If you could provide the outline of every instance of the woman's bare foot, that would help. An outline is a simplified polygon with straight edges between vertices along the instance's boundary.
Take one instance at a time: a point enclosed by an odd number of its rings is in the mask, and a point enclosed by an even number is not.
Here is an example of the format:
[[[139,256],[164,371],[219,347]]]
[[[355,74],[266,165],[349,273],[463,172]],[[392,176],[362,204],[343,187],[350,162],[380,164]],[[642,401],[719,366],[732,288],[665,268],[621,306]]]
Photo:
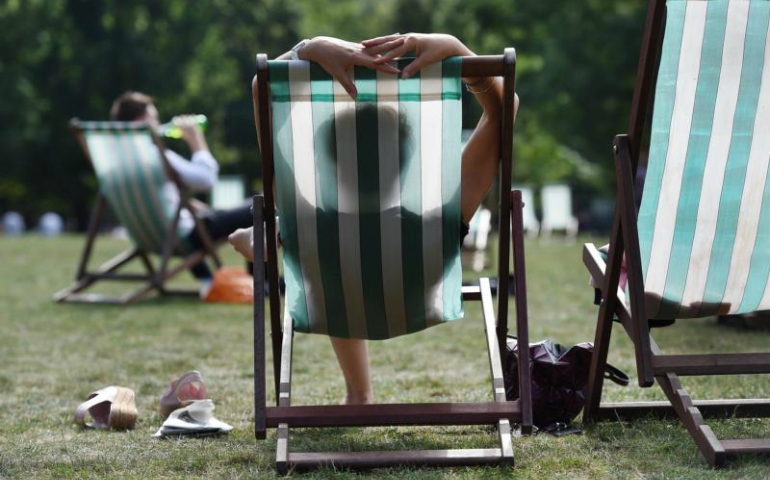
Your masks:
[[[238,252],[242,255],[249,261],[254,262],[253,249],[253,227],[245,229],[239,229],[229,235],[228,239],[230,243],[235,249]]]

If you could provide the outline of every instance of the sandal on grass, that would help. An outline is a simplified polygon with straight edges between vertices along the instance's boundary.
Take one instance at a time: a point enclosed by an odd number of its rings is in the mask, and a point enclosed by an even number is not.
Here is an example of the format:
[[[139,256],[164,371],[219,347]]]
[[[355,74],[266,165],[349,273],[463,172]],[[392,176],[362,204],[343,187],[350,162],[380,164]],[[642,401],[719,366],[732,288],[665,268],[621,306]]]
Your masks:
[[[202,400],[195,400],[191,402],[186,406],[172,412],[159,429],[153,436],[157,437],[180,436],[204,436],[221,434],[230,432],[234,427],[215,418],[213,414],[215,408],[214,403],[211,399],[204,399]]]
[[[208,398],[206,388],[203,382],[202,375],[197,371],[190,371],[178,379],[173,380],[160,399],[159,411],[162,418],[167,418],[172,412],[189,404],[195,400],[200,400]]]
[[[110,386],[89,394],[87,401],[78,406],[75,412],[75,419],[78,424],[84,427],[97,428],[108,428],[118,430],[128,430],[134,428],[138,414],[135,402],[135,394],[132,389],[116,386]],[[93,423],[86,423],[86,413],[91,415]]]

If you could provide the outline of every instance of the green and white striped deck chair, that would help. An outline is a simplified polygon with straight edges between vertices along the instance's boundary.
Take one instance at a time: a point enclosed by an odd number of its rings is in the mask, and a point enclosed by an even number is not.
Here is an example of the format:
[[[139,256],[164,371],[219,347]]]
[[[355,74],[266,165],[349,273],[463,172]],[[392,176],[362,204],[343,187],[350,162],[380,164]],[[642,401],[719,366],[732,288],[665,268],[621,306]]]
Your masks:
[[[770,272],[770,134],[770,0],[668,0],[653,0],[650,7],[629,133],[616,137],[615,146],[618,181],[618,204],[607,266],[594,245],[586,245],[583,257],[597,285],[606,293],[600,311],[596,351],[584,417],[591,421],[608,413],[613,418],[664,408],[649,404],[600,407],[603,365],[606,360],[613,314],[617,315],[634,341],[640,385],[649,387],[656,379],[711,466],[721,466],[728,455],[770,452],[770,439],[719,440],[702,419],[709,415],[767,416],[770,411],[770,399],[694,403],[679,382],[678,375],[718,375],[770,373],[770,353],[714,353],[687,355],[665,355],[649,334],[650,326],[678,319],[770,310],[768,279]],[[634,203],[633,186],[645,113],[658,63],[648,165],[638,222]],[[619,290],[620,261],[624,252],[628,270],[628,288]],[[656,51],[660,35],[664,35],[661,52]]]
[[[196,226],[206,247],[198,250],[187,244],[178,228],[180,214],[183,207],[192,212],[196,211],[189,204],[190,197],[165,158],[162,145],[146,124],[123,122],[82,122],[75,119],[70,123],[77,138],[94,169],[99,188],[86,242],[79,265],[75,283],[54,295],[57,301],[70,301],[112,303],[130,303],[154,290],[161,294],[198,295],[196,290],[170,290],[164,285],[170,278],[200,261],[207,255],[211,256],[217,266],[221,264],[202,223],[195,217]],[[132,247],[101,265],[98,269],[89,272],[88,265],[100,224],[107,206],[127,231]],[[120,296],[79,293],[101,280],[135,281],[144,283],[140,288]],[[174,182],[180,191],[181,201],[176,209],[166,199],[164,189],[168,182]],[[141,260],[144,273],[120,273],[116,271],[135,259]],[[172,256],[184,257],[173,269],[168,266]],[[149,254],[158,254],[160,258],[159,266],[154,266]]]
[[[504,339],[507,322],[507,297],[503,297],[504,313],[498,326],[494,316],[488,279],[464,291],[460,264],[461,70],[469,67],[457,57],[424,69],[408,80],[358,67],[353,71],[359,98],[355,102],[320,66],[306,62],[270,61],[260,54],[254,87],[255,107],[259,120],[266,198],[255,197],[255,239],[267,234],[268,279],[270,283],[275,377],[279,407],[265,406],[264,305],[255,310],[255,349],[256,437],[265,438],[266,427],[279,428],[277,466],[281,472],[290,468],[329,465],[354,467],[401,464],[511,463],[510,420],[530,426],[519,401],[505,401],[499,346]],[[338,337],[380,340],[420,331],[463,316],[463,299],[484,300],[488,348],[495,388],[492,400],[475,404],[415,404],[311,407],[290,405],[290,380],[293,331],[316,333]],[[417,424],[470,424],[474,423],[497,424],[503,444],[494,449],[351,453],[289,453],[288,427]],[[275,182],[286,283],[284,321],[279,315],[272,178]],[[506,74],[506,85],[513,99],[513,51],[505,57],[491,57],[474,65],[492,75]],[[255,266],[255,287],[260,291],[265,267],[259,261]],[[510,167],[511,133],[505,135],[507,163]],[[263,258],[262,241],[255,242],[255,258]],[[526,320],[521,320],[516,328],[526,340]],[[508,108],[509,126],[512,131],[512,109]],[[504,258],[506,279],[509,258]]]

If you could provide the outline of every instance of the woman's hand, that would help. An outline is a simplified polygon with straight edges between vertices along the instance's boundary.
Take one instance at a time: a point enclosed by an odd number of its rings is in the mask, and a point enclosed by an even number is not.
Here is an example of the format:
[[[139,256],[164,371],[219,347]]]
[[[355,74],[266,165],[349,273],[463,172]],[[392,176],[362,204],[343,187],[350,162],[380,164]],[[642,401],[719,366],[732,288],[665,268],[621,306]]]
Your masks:
[[[403,78],[409,78],[422,68],[451,56],[467,56],[475,54],[455,37],[447,34],[430,34],[410,33],[405,35],[395,34],[363,41],[362,44],[365,48],[364,52],[377,57],[374,63],[382,65],[404,55],[410,51],[415,51],[415,60],[405,67],[401,73]]]
[[[362,44],[350,42],[330,37],[315,37],[306,44],[299,52],[299,57],[317,63],[336,79],[353,98],[357,98],[357,91],[354,83],[350,76],[351,68],[357,65],[392,74],[399,74],[398,69],[384,62],[376,62],[378,55],[367,50]],[[389,43],[389,48],[396,48],[403,43],[405,39],[396,39]]]

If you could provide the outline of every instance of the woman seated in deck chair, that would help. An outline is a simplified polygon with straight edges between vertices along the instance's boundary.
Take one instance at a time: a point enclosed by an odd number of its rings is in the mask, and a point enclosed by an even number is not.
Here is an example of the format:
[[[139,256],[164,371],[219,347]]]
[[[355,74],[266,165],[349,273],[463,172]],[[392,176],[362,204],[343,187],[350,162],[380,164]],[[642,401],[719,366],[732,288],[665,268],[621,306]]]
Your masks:
[[[349,73],[353,66],[363,66],[383,72],[408,78],[425,66],[452,56],[474,56],[473,52],[455,37],[444,34],[410,34],[395,34],[354,43],[328,37],[319,37],[302,41],[290,51],[280,56],[279,61],[297,58],[317,63],[336,79],[351,97],[356,98],[358,93]],[[498,169],[500,154],[498,147],[501,128],[501,113],[503,98],[502,80],[495,78],[462,78],[467,90],[474,94],[483,109],[483,114],[462,153],[462,180],[461,193],[462,235],[467,234],[470,220],[491,187]],[[365,340],[330,337],[332,345],[344,376],[347,392],[345,404],[368,404],[373,402],[373,393],[370,378],[367,344]],[[253,232],[250,228],[236,230],[229,238],[234,248],[253,262]],[[414,52],[415,60],[401,71],[388,63],[408,52]],[[514,112],[519,105],[515,97]]]

